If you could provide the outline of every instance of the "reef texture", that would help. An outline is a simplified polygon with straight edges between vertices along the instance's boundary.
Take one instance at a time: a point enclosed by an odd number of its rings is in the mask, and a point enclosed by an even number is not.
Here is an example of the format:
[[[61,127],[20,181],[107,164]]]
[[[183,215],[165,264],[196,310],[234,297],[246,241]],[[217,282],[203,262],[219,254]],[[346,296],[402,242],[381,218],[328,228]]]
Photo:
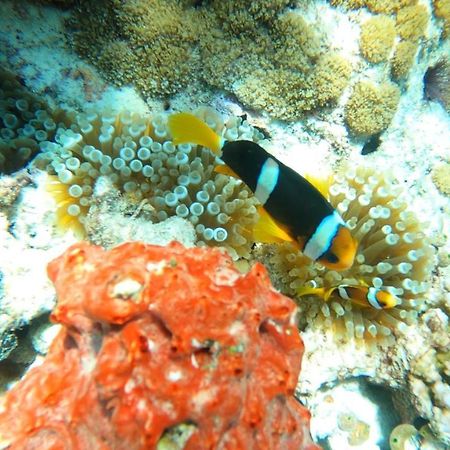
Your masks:
[[[275,285],[289,295],[295,296],[300,288],[307,286],[328,288],[345,284],[364,284],[386,289],[402,299],[402,303],[393,309],[377,310],[371,307],[361,307],[333,295],[327,303],[317,296],[307,295],[298,299],[301,315],[300,328],[315,327],[334,330],[336,338],[343,337],[347,340],[362,340],[388,344],[394,341],[394,332],[406,330],[408,324],[415,323],[419,312],[424,304],[434,262],[434,253],[418,219],[408,208],[407,198],[392,175],[361,166],[356,168],[345,167],[333,176],[328,185],[329,200],[348,224],[359,245],[354,265],[346,271],[340,272],[328,270],[318,264],[309,262],[303,255],[288,244],[277,247],[262,247],[263,260],[271,266]]]
[[[383,15],[373,17],[363,23],[361,30],[360,45],[363,56],[369,61],[374,63],[378,63],[386,60],[388,57],[392,48],[396,34],[394,21],[390,18]]]
[[[433,432],[448,448],[450,444],[450,387],[449,383],[450,375],[450,326],[448,316],[441,310],[434,309],[427,312],[423,318],[427,331],[426,337],[430,345],[422,347],[411,362],[411,370],[408,376],[408,389],[414,397],[414,405],[420,416],[429,421],[429,426]]]
[[[450,0],[433,0],[434,13],[438,18],[443,20],[443,34],[447,39],[450,34]]]
[[[231,259],[218,250],[193,249],[187,250],[176,242],[165,248],[136,242],[124,244],[108,252],[85,243],[75,245],[48,265],[48,273],[56,288],[59,301],[51,317],[63,326],[42,365],[33,369],[2,399],[0,413],[0,439],[2,448],[16,449],[33,448],[164,449],[168,448],[293,449],[319,450],[309,437],[308,425],[309,413],[293,397],[304,347],[295,327],[295,304],[271,288],[265,269],[257,263],[247,275],[240,274],[233,266]]]
[[[433,168],[432,175],[432,179],[434,183],[438,189],[443,195],[450,196],[450,165],[449,161],[439,165]]]
[[[370,135],[379,133],[386,129],[390,123],[396,111],[400,96],[400,90],[395,84],[389,82],[378,85],[368,81],[361,81],[354,86],[352,93],[346,105],[345,114],[345,120],[350,130],[354,133],[360,135]]]
[[[326,33],[318,23],[307,23],[300,12],[287,8],[292,2],[284,0],[243,1],[239,0],[198,2],[194,1],[154,0],[128,2],[96,2],[82,1],[72,19],[70,29],[76,51],[99,67],[109,80],[120,85],[132,82],[145,95],[168,96],[187,88],[197,89],[202,85],[215,89],[223,89],[234,95],[244,104],[255,109],[262,108],[275,117],[289,120],[301,117],[304,112],[335,104],[349,80],[352,69],[348,61],[334,52],[326,38]]]
[[[48,190],[57,202],[57,224],[64,229],[71,228],[80,237],[86,236],[86,231],[93,228],[87,219],[96,185],[100,177],[106,177],[135,209],[129,213],[152,222],[160,222],[174,215],[189,220],[195,228],[198,245],[224,246],[235,257],[248,256],[251,248],[251,227],[257,221],[256,199],[241,181],[216,172],[217,161],[211,151],[202,147],[187,144],[175,146],[172,142],[167,126],[167,114],[146,116],[126,111],[120,113],[90,110],[84,113],[67,113],[71,120],[70,127],[62,123],[58,126],[54,140],[41,143],[42,152],[35,158],[33,165],[50,173]],[[208,108],[200,108],[195,113],[228,140],[247,139],[262,143],[264,135],[241,119],[232,117],[225,121],[218,113]]]

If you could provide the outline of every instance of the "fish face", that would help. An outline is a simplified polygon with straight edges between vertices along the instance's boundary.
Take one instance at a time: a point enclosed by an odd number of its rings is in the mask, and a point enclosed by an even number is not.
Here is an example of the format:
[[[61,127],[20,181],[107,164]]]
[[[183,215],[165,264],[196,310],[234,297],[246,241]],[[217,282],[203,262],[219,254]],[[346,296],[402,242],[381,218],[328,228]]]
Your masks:
[[[352,267],[358,246],[358,244],[351,234],[349,229],[341,224],[338,229],[329,249],[317,260],[327,268],[339,271],[347,270]]]

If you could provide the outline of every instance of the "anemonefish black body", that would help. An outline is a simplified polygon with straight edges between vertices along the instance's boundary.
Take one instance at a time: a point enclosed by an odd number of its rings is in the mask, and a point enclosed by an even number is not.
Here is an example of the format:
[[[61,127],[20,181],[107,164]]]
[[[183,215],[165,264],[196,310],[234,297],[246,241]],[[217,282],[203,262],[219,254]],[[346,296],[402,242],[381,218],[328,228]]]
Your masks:
[[[392,308],[401,303],[401,300],[391,293],[385,290],[379,288],[371,287],[364,285],[352,285],[344,284],[342,285],[334,286],[327,289],[323,287],[319,288],[310,287],[305,287],[298,289],[297,294],[301,297],[307,295],[314,295],[322,298],[323,300],[328,301],[333,295],[339,297],[340,299],[347,300],[362,307],[371,307],[377,309],[387,309]]]
[[[241,179],[252,191],[262,206],[259,211],[261,218],[253,231],[255,240],[261,242],[279,242],[288,241],[293,243],[309,258],[335,270],[344,270],[352,266],[357,245],[344,221],[322,194],[309,181],[274,157],[256,143],[246,140],[226,141],[195,116],[187,113],[178,113],[169,117],[169,127],[175,144],[188,143],[201,145],[209,148],[225,163],[225,167],[219,166],[217,171],[229,174]]]

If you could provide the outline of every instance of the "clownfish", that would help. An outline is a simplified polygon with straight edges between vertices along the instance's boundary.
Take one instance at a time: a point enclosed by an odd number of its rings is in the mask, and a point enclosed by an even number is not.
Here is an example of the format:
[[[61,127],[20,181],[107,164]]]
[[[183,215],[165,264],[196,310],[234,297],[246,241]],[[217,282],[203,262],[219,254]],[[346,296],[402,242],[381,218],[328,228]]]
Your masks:
[[[258,210],[260,218],[253,230],[253,237],[257,242],[272,243],[291,242],[309,258],[322,264],[328,268],[336,270],[345,270],[352,266],[357,248],[357,244],[343,220],[317,188],[295,171],[278,160],[256,143],[249,140],[227,141],[217,134],[196,116],[186,113],[177,113],[170,116],[168,120],[169,129],[172,135],[174,144],[190,143],[207,147],[223,161],[224,165],[219,165],[215,170],[242,180],[254,194],[262,206]]]
[[[362,307],[380,309],[388,309],[393,308],[401,303],[400,299],[388,291],[378,288],[361,285],[350,285],[344,284],[342,285],[334,286],[327,289],[323,287],[306,287],[298,289],[297,293],[300,297],[307,295],[315,295],[321,297],[324,301],[328,301],[333,294],[337,295],[340,299],[347,300]]]

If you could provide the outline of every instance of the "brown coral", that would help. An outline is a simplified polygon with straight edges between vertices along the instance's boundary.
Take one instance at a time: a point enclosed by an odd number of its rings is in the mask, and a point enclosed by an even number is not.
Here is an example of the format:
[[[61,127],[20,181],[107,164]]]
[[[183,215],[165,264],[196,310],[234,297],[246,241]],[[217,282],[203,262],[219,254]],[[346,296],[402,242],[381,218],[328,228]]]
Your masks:
[[[371,18],[362,24],[361,30],[360,43],[361,52],[368,61],[375,63],[386,61],[392,48],[396,34],[394,21],[391,18],[384,15],[380,15]]]
[[[175,243],[166,248],[135,243],[124,244],[108,252],[84,243],[73,246],[49,265],[48,272],[56,287],[58,303],[51,317],[63,326],[43,364],[33,370],[3,398],[0,413],[0,443],[12,450],[31,448],[97,449],[106,450],[172,448],[197,449],[218,448],[238,450],[251,449],[289,449],[320,450],[311,441],[308,430],[309,412],[292,397],[299,372],[303,346],[294,325],[295,307],[292,301],[276,292],[270,285],[264,268],[258,264],[245,276],[233,267],[231,260],[219,251],[196,249],[187,250]]]
[[[336,6],[342,6],[349,9],[359,9],[363,7],[367,7],[370,10],[376,13],[392,14],[403,7],[417,4],[417,0],[330,0],[331,5]]]
[[[258,70],[242,80],[240,84],[235,87],[235,92],[238,98],[246,105],[265,110],[271,114],[286,120],[296,120],[304,113],[323,106],[332,105],[337,102],[344,88],[348,83],[351,73],[351,66],[345,59],[335,53],[330,53],[321,57],[317,62],[315,71],[308,73],[293,71],[288,68],[265,70]]]
[[[188,1],[161,0],[124,2],[111,2],[105,9],[85,0],[71,22],[76,30],[74,41],[76,50],[101,68],[109,79],[119,84],[133,83],[146,95],[169,96],[187,87],[195,89],[200,80],[210,87],[225,89],[251,108],[264,108],[277,118],[294,119],[313,109],[336,102],[348,81],[351,71],[348,62],[337,56],[331,61],[327,50],[328,46],[313,24],[305,22],[299,11],[285,11],[289,3],[285,0],[202,2],[194,6]],[[328,88],[322,96],[323,86]],[[323,74],[327,82],[321,82]]]
[[[396,111],[400,96],[400,90],[394,83],[384,83],[379,86],[367,81],[360,81],[354,86],[353,91],[346,105],[345,112],[345,120],[351,131],[356,134],[367,135],[378,133],[386,129],[389,125]]]
[[[433,0],[434,13],[436,17],[443,19],[444,24],[443,29],[445,38],[450,35],[450,0]]]
[[[395,79],[399,79],[403,78],[407,76],[414,62],[414,60],[418,47],[417,43],[409,41],[400,41],[395,48],[395,52],[391,61],[391,74]]]
[[[199,30],[191,16],[194,10],[174,0],[113,2],[108,5],[85,1],[78,7],[76,17],[71,23],[76,30],[74,43],[77,51],[99,66],[110,81],[120,84],[133,83],[143,92],[147,94],[151,93],[160,96],[173,94],[189,84],[194,74],[192,67],[193,61],[196,57],[193,51],[195,44],[198,40]]]
[[[448,162],[439,165],[432,170],[432,179],[434,183],[438,189],[442,194],[450,197],[450,165]]]
[[[416,41],[420,38],[424,36],[429,20],[429,15],[425,5],[415,5],[402,8],[398,11],[396,19],[397,29],[399,36],[406,40]]]

